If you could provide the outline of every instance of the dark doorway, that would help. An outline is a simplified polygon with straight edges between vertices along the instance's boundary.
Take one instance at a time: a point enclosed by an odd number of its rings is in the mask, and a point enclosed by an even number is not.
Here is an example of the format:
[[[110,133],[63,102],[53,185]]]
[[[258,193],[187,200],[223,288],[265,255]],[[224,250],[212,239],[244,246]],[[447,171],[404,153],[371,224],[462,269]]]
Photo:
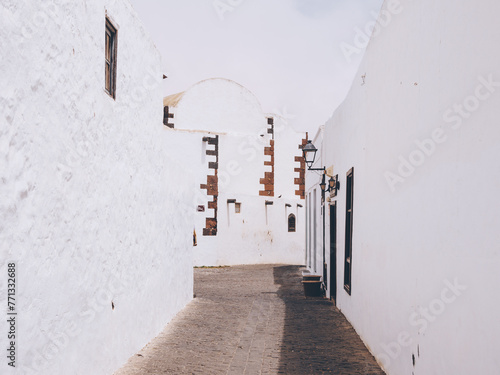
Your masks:
[[[337,231],[336,230],[336,201],[331,203],[329,207],[330,211],[330,299],[336,300],[336,254]]]

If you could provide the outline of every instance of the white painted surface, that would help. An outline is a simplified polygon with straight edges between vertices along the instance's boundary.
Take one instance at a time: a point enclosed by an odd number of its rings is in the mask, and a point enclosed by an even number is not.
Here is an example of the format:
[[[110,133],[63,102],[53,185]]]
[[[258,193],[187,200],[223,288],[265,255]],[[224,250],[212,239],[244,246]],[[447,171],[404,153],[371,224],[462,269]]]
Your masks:
[[[193,178],[175,157],[175,142],[162,124],[162,107],[160,57],[127,1],[95,1],[9,2],[1,4],[0,112],[3,120],[0,124],[0,241],[1,245],[0,268],[0,305],[6,306],[6,265],[9,260],[17,263],[17,370],[9,370],[3,355],[2,374],[110,374],[160,331],[164,326],[192,297],[192,211],[182,208],[191,204],[188,192],[194,184]],[[118,69],[116,102],[104,92],[104,51],[105,11],[118,27]],[[7,334],[2,334],[0,342],[5,353]],[[1,320],[0,332],[7,333],[6,319]]]
[[[498,128],[500,89],[499,51],[492,46],[500,44],[500,31],[496,17],[500,10],[499,2],[487,0],[480,4],[447,0],[439,1],[401,1],[402,11],[371,41],[349,95],[325,127],[325,164],[334,166],[334,172],[339,174],[341,187],[337,201],[338,228],[337,241],[337,304],[389,374],[496,374],[500,365],[496,349],[500,328],[500,321],[497,316],[500,259],[499,200],[495,198],[500,184]],[[346,172],[354,166],[354,186],[352,296],[347,295],[342,286],[344,260]],[[388,171],[401,177],[391,187],[386,178]],[[454,113],[454,104],[465,106],[463,117]],[[494,82],[493,86],[482,84],[489,76]],[[450,287],[456,282],[467,289]],[[407,164],[411,157],[414,165]]]
[[[260,104],[255,96],[247,89],[235,82],[223,78],[209,79],[199,82],[188,89],[176,107],[175,111],[178,115],[174,125],[178,129],[195,129],[219,132],[236,132],[254,135],[265,129],[267,124],[262,112]]]
[[[203,81],[188,89],[172,110],[174,117],[171,121],[175,126],[171,133],[189,134],[192,140],[184,143],[185,147],[181,154],[190,159],[190,154],[201,155],[200,162],[195,163],[198,186],[206,183],[206,176],[215,172],[208,168],[208,161],[215,161],[215,156],[203,156],[206,149],[214,149],[209,145],[203,145],[202,137],[219,135],[219,159],[218,234],[214,237],[202,235],[206,217],[213,217],[213,209],[206,209],[209,199],[206,195],[206,190],[197,189],[191,193],[195,197],[193,206],[204,205],[206,212],[197,212],[195,226],[198,244],[194,249],[194,264],[198,266],[273,263],[302,264],[304,259],[304,232],[305,204],[295,193],[294,178],[299,176],[293,169],[300,166],[293,159],[301,154],[298,146],[305,134],[294,131],[287,123],[287,119],[276,115],[263,113],[258,101],[252,93],[237,83],[226,79],[217,78]],[[271,166],[264,166],[264,160],[270,160],[270,156],[264,156],[264,147],[269,145],[271,135],[267,133],[267,117],[273,117],[275,130],[275,197],[259,197],[259,191],[265,188],[260,183],[265,171],[271,171]],[[292,212],[297,218],[296,232],[288,232],[288,216]],[[227,203],[228,199],[241,203],[241,213],[235,213],[235,203]],[[266,206],[265,200],[272,201],[273,205]]]
[[[306,194],[308,197],[308,209],[310,213],[310,227],[308,235],[310,239],[306,246],[306,264],[311,273],[324,276],[323,273],[323,220],[322,193],[320,185],[322,178],[323,171],[308,170],[308,166],[306,164]],[[323,142],[324,127],[322,125],[318,130],[316,134],[310,141],[317,149],[315,158],[311,168],[322,168],[325,166],[323,152],[324,151]],[[325,258],[328,253],[325,250]],[[327,177],[324,181],[328,181]]]

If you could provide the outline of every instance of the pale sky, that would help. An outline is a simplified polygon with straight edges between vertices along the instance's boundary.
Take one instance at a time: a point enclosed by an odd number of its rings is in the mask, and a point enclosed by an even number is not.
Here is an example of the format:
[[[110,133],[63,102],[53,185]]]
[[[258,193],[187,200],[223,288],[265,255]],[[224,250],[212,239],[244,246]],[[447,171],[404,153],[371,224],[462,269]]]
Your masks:
[[[287,115],[290,124],[297,130],[310,132],[312,138],[319,126],[325,123],[345,97],[351,85],[362,57],[362,52],[351,54],[348,59],[340,47],[343,42],[356,48],[355,39],[358,30],[364,30],[368,22],[375,19],[384,0],[130,0],[162,55],[164,72],[168,77],[164,82],[164,94],[168,95],[186,90],[195,83],[208,78],[221,77],[236,81],[254,93],[260,102],[264,111]]]

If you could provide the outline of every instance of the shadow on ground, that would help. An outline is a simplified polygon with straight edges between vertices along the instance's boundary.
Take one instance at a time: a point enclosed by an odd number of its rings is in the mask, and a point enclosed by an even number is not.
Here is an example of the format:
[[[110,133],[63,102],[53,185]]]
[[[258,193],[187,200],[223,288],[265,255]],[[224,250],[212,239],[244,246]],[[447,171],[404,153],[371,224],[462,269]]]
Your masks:
[[[376,362],[350,324],[330,300],[322,298],[305,298],[301,283],[301,266],[278,266],[273,269],[274,283],[279,285],[278,296],[284,301],[286,308],[283,337],[279,368],[279,373],[290,374],[344,374],[348,375],[363,374],[367,375],[384,374]]]

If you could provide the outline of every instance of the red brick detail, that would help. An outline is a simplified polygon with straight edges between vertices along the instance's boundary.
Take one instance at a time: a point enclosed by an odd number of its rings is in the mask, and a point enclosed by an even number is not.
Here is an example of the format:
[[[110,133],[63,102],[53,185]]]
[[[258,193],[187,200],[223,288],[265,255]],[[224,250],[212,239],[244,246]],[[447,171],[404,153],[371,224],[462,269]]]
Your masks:
[[[269,146],[264,147],[264,156],[270,156],[271,161],[264,161],[264,166],[271,167],[271,171],[266,171],[264,174],[264,178],[259,179],[260,184],[264,185],[264,189],[258,192],[260,196],[274,196],[274,139],[271,139]]]
[[[261,178],[259,183],[265,185],[273,185],[274,183],[274,179],[270,178]]]
[[[305,182],[304,178],[294,178],[294,184],[299,185],[304,185],[305,183]]]
[[[207,184],[200,184],[200,189],[207,189],[207,195],[212,196],[212,201],[208,202],[208,209],[214,209],[214,217],[207,217],[205,228],[203,228],[203,236],[217,236],[217,231],[218,189],[218,146],[219,142],[218,135],[214,137],[203,137],[203,141],[214,146],[214,150],[206,150],[206,155],[215,156],[216,160],[215,162],[211,161],[208,164],[208,169],[214,170],[214,175],[207,175]]]
[[[294,179],[294,185],[298,185],[298,189],[295,191],[295,195],[299,196],[301,199],[305,199],[305,167],[306,167],[304,158],[301,154],[300,156],[295,156],[294,161],[300,163],[300,167],[294,168],[294,172],[298,172],[300,177]],[[308,137],[308,133],[306,133],[306,138],[302,139],[301,144],[298,145],[298,149],[301,150],[307,143]]]
[[[206,228],[209,229],[216,229],[217,227],[217,220],[214,218],[206,218]]]
[[[216,236],[217,234],[217,230],[216,228],[214,229],[203,228],[203,236]]]

